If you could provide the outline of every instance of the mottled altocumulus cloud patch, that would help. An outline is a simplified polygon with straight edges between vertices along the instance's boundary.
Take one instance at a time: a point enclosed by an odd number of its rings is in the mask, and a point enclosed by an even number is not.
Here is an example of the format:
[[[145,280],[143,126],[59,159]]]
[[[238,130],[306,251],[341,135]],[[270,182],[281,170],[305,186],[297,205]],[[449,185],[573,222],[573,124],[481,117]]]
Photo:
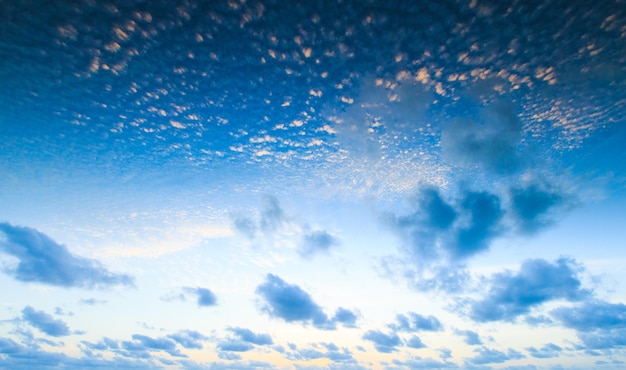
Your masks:
[[[67,287],[95,288],[119,285],[133,286],[133,279],[130,275],[112,273],[98,261],[74,255],[63,245],[59,244],[44,234],[34,229],[26,227],[14,226],[7,223],[0,223],[0,251],[15,257],[18,261],[16,266],[5,268],[4,272],[12,276],[19,281],[30,282],[38,282],[43,284]]]
[[[354,327],[356,319],[356,314],[344,308],[339,308],[334,317],[329,317],[323,310],[312,298],[308,293],[295,284],[289,284],[276,275],[268,274],[264,283],[258,286],[256,292],[263,300],[261,310],[272,317],[281,319],[287,322],[299,322],[305,324],[312,324],[314,327],[325,330],[332,330],[336,329],[336,324],[340,323],[348,327]]]
[[[552,300],[561,299],[569,301],[579,301],[590,296],[590,292],[581,288],[581,282],[579,275],[581,268],[575,261],[565,258],[560,258],[552,263],[542,259],[530,259],[523,262],[518,272],[514,273],[509,271],[494,274],[491,279],[491,285],[487,294],[482,300],[472,302],[470,315],[473,319],[480,322],[497,321],[511,321],[521,315],[529,313],[532,308]]]

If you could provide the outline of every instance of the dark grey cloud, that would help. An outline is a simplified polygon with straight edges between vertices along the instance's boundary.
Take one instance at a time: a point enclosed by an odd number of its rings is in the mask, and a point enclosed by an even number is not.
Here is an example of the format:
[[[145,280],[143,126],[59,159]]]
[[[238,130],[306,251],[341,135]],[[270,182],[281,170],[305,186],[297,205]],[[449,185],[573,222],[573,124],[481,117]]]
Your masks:
[[[261,309],[272,317],[279,318],[288,322],[299,322],[305,324],[311,324],[317,328],[327,330],[334,330],[337,323],[342,323],[342,320],[350,322],[346,313],[340,308],[339,315],[332,318],[328,317],[320,306],[316,304],[310,295],[295,284],[289,284],[276,275],[268,274],[264,283],[258,286],[256,290],[257,294],[263,299],[264,303]]]
[[[251,343],[255,345],[269,345],[273,344],[273,340],[269,334],[259,333],[255,333],[249,329],[236,327],[228,329],[234,334],[241,340],[245,342]]]
[[[413,312],[409,312],[406,314],[398,314],[396,317],[396,322],[392,324],[388,325],[392,330],[399,332],[435,331],[439,331],[443,330],[443,326],[437,318],[431,315],[425,316]]]
[[[482,116],[480,121],[465,119],[458,119],[446,127],[442,133],[441,140],[442,156],[448,161],[457,165],[472,167],[478,166],[488,171],[500,174],[508,174],[516,172],[523,168],[524,162],[519,150],[519,146],[522,136],[522,124],[516,115],[511,106],[500,104],[485,112]]]
[[[526,357],[521,353],[513,349],[508,349],[507,352],[504,352],[484,347],[473,350],[478,354],[476,356],[467,360],[470,364],[481,365],[496,363],[503,363],[510,360],[521,359]]]
[[[559,357],[563,350],[561,347],[552,343],[549,343],[538,349],[534,347],[530,347],[526,349],[531,356],[537,358],[550,358]]]
[[[29,282],[38,282],[44,284],[66,287],[80,287],[84,288],[105,287],[120,285],[133,286],[133,279],[130,275],[112,273],[98,261],[77,256],[73,254],[63,245],[57,243],[46,235],[34,229],[26,227],[14,226],[7,223],[0,223],[0,233],[4,234],[4,238],[0,238],[0,250],[18,259],[17,266],[8,268],[3,271],[20,281]]]
[[[469,345],[480,345],[483,343],[482,342],[479,335],[475,332],[470,330],[466,330],[462,331],[457,329],[456,333],[459,335],[463,336],[465,339],[465,343]]]
[[[541,186],[538,184],[531,184],[525,187],[515,187],[510,189],[511,205],[512,213],[515,218],[519,230],[526,233],[533,233],[549,225],[553,222],[549,216],[554,209],[564,204],[565,198],[561,192]]]
[[[377,330],[370,330],[363,334],[363,339],[370,341],[374,344],[375,349],[379,352],[384,353],[388,353],[395,352],[398,347],[402,345],[402,341],[398,335],[394,333],[387,334],[381,331]]]
[[[301,243],[298,249],[298,253],[304,258],[311,259],[315,254],[328,253],[330,249],[338,244],[338,240],[334,236],[323,230],[317,230],[304,235],[303,236]]]
[[[579,338],[588,349],[608,349],[626,346],[626,305],[622,303],[612,303],[601,301],[588,301],[576,306],[558,308],[551,311],[551,315],[564,326],[570,328],[575,329]]]
[[[43,311],[38,311],[30,306],[25,306],[22,311],[22,319],[45,334],[55,337],[66,336],[71,334],[68,325],[62,320],[55,319],[50,315]]]
[[[531,308],[554,299],[563,299],[571,301],[578,301],[589,296],[589,292],[581,288],[581,283],[578,275],[580,268],[572,259],[560,258],[553,263],[540,259],[530,259],[523,262],[518,273],[513,273],[509,271],[493,275],[491,279],[491,287],[485,299],[472,303],[470,316],[475,320],[480,322],[504,320],[510,321],[521,315],[528,313]]]

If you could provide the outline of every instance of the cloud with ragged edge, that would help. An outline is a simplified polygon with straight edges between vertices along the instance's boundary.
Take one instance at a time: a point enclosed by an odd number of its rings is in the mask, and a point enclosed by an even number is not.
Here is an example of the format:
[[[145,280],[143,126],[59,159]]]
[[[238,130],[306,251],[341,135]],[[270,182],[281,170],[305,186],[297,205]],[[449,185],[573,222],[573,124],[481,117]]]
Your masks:
[[[478,354],[473,357],[466,360],[466,363],[476,365],[482,365],[508,362],[506,361],[526,358],[527,357],[520,352],[510,348],[505,352],[497,350],[484,347],[481,347],[473,351]]]
[[[401,241],[401,251],[407,258],[399,264],[404,264],[404,276],[409,277],[414,288],[424,290],[460,291],[469,277],[465,269],[466,261],[477,255],[488,251],[493,240],[508,235],[532,234],[553,223],[559,213],[571,205],[571,197],[555,186],[551,186],[545,182],[530,181],[524,184],[510,188],[504,196],[489,192],[460,189],[456,197],[451,199],[444,198],[440,189],[430,186],[419,190],[412,204],[413,210],[406,214],[387,213],[382,216],[383,222],[397,234]]]
[[[532,357],[541,359],[559,357],[563,351],[561,347],[552,343],[549,343],[538,349],[534,347],[525,348]]]
[[[482,340],[480,338],[479,334],[473,331],[469,330],[455,330],[456,334],[463,336],[464,338],[465,343],[469,345],[480,345],[482,344]]]
[[[509,174],[517,172],[525,165],[525,158],[521,154],[518,147],[522,138],[522,124],[510,105],[499,104],[483,112],[481,119],[477,121],[466,119],[458,119],[443,130],[441,137],[442,157],[452,163],[466,167],[480,167],[484,170],[498,174]]]
[[[549,312],[551,316],[565,327],[576,330],[577,335],[586,349],[595,350],[608,350],[618,347],[622,348],[626,346],[626,304],[622,303],[611,303],[599,300],[590,300],[574,306],[557,308]]]
[[[234,335],[231,337],[218,343],[217,346],[220,358],[227,359],[237,359],[241,357],[235,353],[250,351],[258,346],[269,346],[273,344],[272,338],[269,334],[261,333],[255,333],[249,329],[237,327],[227,328]]]
[[[178,291],[172,292],[162,298],[162,300],[169,302],[178,300],[179,301],[187,301],[190,297],[190,296],[194,298],[196,302],[199,307],[207,307],[214,306],[218,304],[217,297],[210,289],[202,287],[184,287]]]
[[[98,261],[74,255],[63,245],[59,244],[44,234],[34,229],[26,227],[14,226],[8,223],[0,223],[0,251],[19,260],[15,266],[9,266],[3,269],[5,273],[20,281],[27,282],[36,282],[49,285],[65,287],[96,288],[110,287],[119,285],[126,286],[133,286],[134,282],[131,275],[112,273]]]
[[[43,333],[53,337],[57,337],[66,336],[72,334],[67,324],[63,321],[55,318],[51,315],[43,311],[39,311],[30,306],[25,306],[22,311],[22,320],[26,322]]]
[[[307,224],[300,224],[293,218],[288,216],[281,206],[277,198],[270,195],[265,195],[262,199],[262,206],[257,217],[245,216],[234,217],[232,221],[234,229],[242,236],[250,240],[254,240],[260,237],[270,239],[274,242],[273,237],[278,234],[284,233],[287,228],[289,234],[296,234],[296,250],[299,256],[304,259],[309,260],[313,259],[317,255],[327,254],[340,243],[338,238],[327,231],[322,229],[317,229],[311,230]]]
[[[406,314],[398,314],[396,317],[396,322],[388,325],[389,328],[397,332],[406,332],[429,331],[443,331],[443,326],[441,323],[436,317],[431,315],[427,316],[421,315],[413,312],[409,312]]]
[[[590,291],[583,289],[579,275],[583,269],[574,260],[565,258],[560,258],[552,263],[542,259],[530,259],[523,262],[518,272],[514,273],[510,271],[495,274],[491,277],[489,290],[486,296],[482,299],[471,303],[469,316],[474,320],[479,322],[502,321],[514,321],[517,317],[529,313],[531,309],[553,300],[563,300],[574,302],[590,297]]]
[[[385,333],[379,330],[369,330],[361,337],[365,340],[372,342],[375,348],[379,352],[384,353],[388,353],[395,352],[402,344],[402,340],[397,334],[393,333]]]
[[[280,319],[289,322],[298,322],[304,324],[311,324],[318,329],[327,330],[335,330],[338,323],[342,324],[346,327],[354,327],[355,325],[357,314],[347,309],[341,307],[337,309],[336,313],[333,317],[329,317],[324,311],[312,298],[309,294],[297,285],[287,283],[278,276],[271,274],[267,274],[265,282],[260,285],[256,288],[256,293],[262,300],[261,311],[266,313],[271,317]]]

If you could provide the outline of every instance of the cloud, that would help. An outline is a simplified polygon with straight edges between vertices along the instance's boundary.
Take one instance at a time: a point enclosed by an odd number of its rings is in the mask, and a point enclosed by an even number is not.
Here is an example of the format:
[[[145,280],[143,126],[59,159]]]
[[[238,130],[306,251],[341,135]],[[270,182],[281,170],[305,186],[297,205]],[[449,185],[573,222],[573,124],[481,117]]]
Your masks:
[[[388,353],[395,352],[402,342],[398,335],[394,333],[386,334],[378,330],[369,330],[363,335],[363,339],[370,341],[374,344],[375,349],[379,352],[384,353]]]
[[[440,321],[435,317],[431,315],[429,316],[424,316],[413,312],[409,312],[405,315],[400,313],[396,317],[396,323],[388,325],[392,330],[402,332],[433,331],[440,331],[444,329]]]
[[[602,301],[589,301],[579,305],[571,307],[563,307],[552,310],[551,315],[563,325],[576,330],[578,336],[586,347],[590,349],[609,349],[615,347],[626,346],[626,305],[622,303],[610,303]]]
[[[267,232],[271,232],[275,231],[280,228],[286,220],[286,217],[284,212],[280,206],[278,199],[276,197],[269,195],[263,196],[263,208],[261,213],[260,224],[261,229]]]
[[[323,230],[317,230],[304,235],[300,247],[298,248],[298,252],[301,257],[309,259],[315,255],[321,253],[328,253],[331,248],[332,247],[338,244],[338,242],[336,238],[327,232]]]
[[[235,327],[229,329],[232,333],[239,337],[239,339],[245,342],[251,343],[255,345],[269,345],[273,344],[273,340],[269,334],[259,334],[255,333],[248,329]]]
[[[246,352],[254,348],[254,345],[248,342],[242,341],[227,341],[218,344],[217,346],[218,350],[228,352]]]
[[[234,226],[237,231],[245,236],[250,239],[254,239],[257,231],[257,227],[255,222],[252,219],[244,217],[238,217],[233,220]]]
[[[534,347],[530,347],[526,349],[532,357],[539,358],[552,358],[560,356],[561,352],[562,352],[562,348],[552,343],[548,343],[538,350]]]
[[[479,121],[464,119],[459,119],[453,122],[444,129],[441,136],[441,147],[443,158],[457,165],[469,167],[479,166],[486,170],[499,174],[508,174],[516,172],[523,168],[524,161],[520,155],[518,148],[522,137],[522,124],[510,106],[502,104],[494,107],[484,114]]]
[[[525,358],[525,356],[516,350],[510,349],[506,352],[481,347],[475,350],[478,354],[478,355],[474,357],[467,360],[471,364],[481,365],[495,363],[502,363],[510,360],[519,359]]]
[[[261,309],[272,317],[279,318],[288,322],[300,322],[304,324],[310,323],[317,328],[327,330],[334,330],[336,327],[336,323],[342,323],[342,320],[350,322],[348,315],[342,309],[338,310],[338,314],[331,319],[323,312],[322,308],[315,303],[309,294],[296,285],[288,284],[279,277],[272,274],[267,274],[265,282],[257,287],[256,291],[263,299],[265,303]]]
[[[459,228],[456,232],[456,242],[450,247],[453,258],[465,258],[475,254],[488,248],[488,242],[499,233],[499,223],[504,213],[500,205],[500,200],[496,195],[485,192],[467,192],[464,197],[460,205],[467,216],[467,223]]]
[[[341,324],[345,327],[352,328],[356,327],[356,322],[358,318],[357,314],[352,311],[345,308],[339,307],[336,311],[332,321],[334,321]]]
[[[469,345],[481,345],[482,343],[480,336],[476,332],[468,330],[463,331],[458,330],[456,333],[465,337],[465,343]]]
[[[426,346],[421,340],[419,337],[414,335],[415,336],[410,337],[408,341],[406,343],[407,347],[408,347],[416,349],[427,347]]]
[[[183,330],[177,332],[173,334],[168,335],[167,338],[171,339],[180,345],[184,348],[189,349],[203,349],[203,341],[205,341],[209,338],[196,331],[190,330]]]
[[[73,255],[65,246],[57,243],[44,234],[32,228],[13,226],[7,223],[0,223],[0,244],[0,250],[18,259],[17,267],[5,269],[5,273],[12,275],[15,279],[25,282],[37,282],[45,284],[66,287],[80,287],[84,288],[105,287],[120,285],[133,286],[133,278],[128,275],[111,273],[98,261]]]
[[[547,216],[550,211],[564,203],[564,196],[558,192],[550,189],[546,189],[537,184],[531,184],[525,187],[515,187],[510,189],[511,207],[513,215],[521,232],[532,233],[552,223]]]
[[[199,307],[205,307],[217,305],[217,298],[215,294],[208,288],[196,287],[184,287],[181,291],[173,292],[162,298],[164,300],[168,302],[175,300],[185,301],[188,299],[188,295],[193,295]]]
[[[30,306],[26,306],[22,311],[22,319],[45,334],[55,337],[66,336],[71,334],[68,326],[64,321],[55,319],[50,315],[42,311],[38,311]]]
[[[581,288],[581,283],[578,277],[579,268],[573,260],[565,258],[560,258],[553,263],[540,259],[530,259],[523,262],[519,272],[514,274],[509,271],[493,275],[489,292],[485,299],[472,303],[470,316],[475,320],[481,322],[505,320],[510,321],[521,315],[529,312],[531,308],[551,300],[560,299],[571,301],[578,301],[588,296],[589,292]]]

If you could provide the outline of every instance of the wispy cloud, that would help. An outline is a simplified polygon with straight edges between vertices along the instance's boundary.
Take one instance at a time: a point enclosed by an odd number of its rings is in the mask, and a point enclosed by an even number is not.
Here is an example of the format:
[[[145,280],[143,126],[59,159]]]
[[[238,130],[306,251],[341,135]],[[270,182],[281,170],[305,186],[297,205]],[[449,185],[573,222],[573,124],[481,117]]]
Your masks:
[[[107,287],[118,285],[133,286],[133,279],[130,275],[112,273],[99,262],[95,260],[81,257],[74,255],[63,245],[59,244],[44,234],[34,229],[26,227],[13,226],[7,223],[0,223],[0,232],[4,233],[4,238],[0,238],[0,251],[9,254],[18,259],[17,266],[6,268],[5,272],[18,280],[26,282],[38,282],[43,284],[67,287],[80,287],[84,288]]]
[[[203,307],[213,306],[218,304],[217,297],[210,289],[201,287],[184,287],[179,290],[170,293],[161,299],[168,302],[177,300],[181,301],[185,301],[191,297],[197,302],[198,306]]]
[[[396,317],[396,322],[388,325],[392,330],[402,332],[432,331],[439,331],[443,330],[443,326],[437,318],[431,315],[425,316],[413,312],[409,312],[406,314],[398,314]]]
[[[289,284],[276,275],[268,274],[264,283],[258,286],[256,290],[257,294],[263,299],[264,303],[261,310],[272,317],[279,318],[287,322],[299,322],[305,324],[312,324],[314,327],[325,330],[332,330],[336,329],[336,324],[340,323],[350,327],[354,326],[356,314],[344,308],[339,308],[334,317],[329,317],[323,310],[312,298],[308,293],[295,284]]]
[[[328,253],[330,249],[334,246],[338,244],[338,242],[336,238],[327,232],[323,230],[317,230],[304,235],[301,244],[298,249],[298,253],[303,257],[309,259],[313,257],[314,255],[322,253]]]

